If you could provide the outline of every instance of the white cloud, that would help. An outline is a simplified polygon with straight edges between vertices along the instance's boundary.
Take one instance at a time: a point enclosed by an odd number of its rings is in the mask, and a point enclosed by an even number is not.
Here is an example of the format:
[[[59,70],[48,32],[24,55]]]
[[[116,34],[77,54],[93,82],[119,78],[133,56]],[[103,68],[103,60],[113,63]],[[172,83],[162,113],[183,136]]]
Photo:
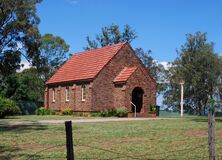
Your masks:
[[[21,64],[23,64],[23,68],[22,65],[19,70],[18,71],[18,72],[22,72],[22,71],[31,67],[30,63],[26,60],[24,59],[22,59]]]
[[[162,61],[163,62],[159,62],[157,63],[162,64],[165,69],[168,70],[171,66],[170,62]]]

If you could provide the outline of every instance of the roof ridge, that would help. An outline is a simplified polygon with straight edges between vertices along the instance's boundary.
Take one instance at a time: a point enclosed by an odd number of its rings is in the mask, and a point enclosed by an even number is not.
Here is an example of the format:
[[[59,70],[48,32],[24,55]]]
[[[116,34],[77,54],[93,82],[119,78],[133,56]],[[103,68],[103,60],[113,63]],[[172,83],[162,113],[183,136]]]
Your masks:
[[[116,46],[122,46],[126,44],[128,42],[124,41],[126,42],[122,42],[111,45],[106,46],[94,49],[82,51],[74,53],[71,57],[74,56],[79,55],[85,53],[92,52],[93,51],[97,51],[103,49],[111,48],[112,46],[112,48]]]

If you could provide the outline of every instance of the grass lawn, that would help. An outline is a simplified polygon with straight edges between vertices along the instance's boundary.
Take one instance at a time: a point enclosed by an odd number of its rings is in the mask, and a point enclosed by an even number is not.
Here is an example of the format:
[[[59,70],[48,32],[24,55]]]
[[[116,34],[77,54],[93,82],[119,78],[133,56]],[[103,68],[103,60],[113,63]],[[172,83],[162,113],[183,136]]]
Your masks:
[[[114,122],[98,123],[85,123],[73,124],[74,145],[75,155],[75,159],[119,159],[123,160],[134,159],[199,159],[208,159],[207,128],[207,117],[187,117],[182,119],[166,120],[144,121]],[[17,159],[21,160],[46,159],[65,159],[66,155],[65,138],[65,133],[64,124],[57,124],[43,125],[39,124],[11,126],[9,125],[3,126],[4,122],[5,124],[11,119],[6,119],[6,121],[1,120],[0,133],[0,159]],[[221,159],[222,155],[222,120],[221,118],[216,121],[217,132],[216,149],[217,159]],[[42,117],[32,116],[16,117],[20,120],[37,120],[38,118],[42,119]],[[61,118],[61,116],[47,117],[46,115],[45,119],[50,119]],[[71,117],[62,117],[68,119]],[[10,120],[15,121],[15,118]]]

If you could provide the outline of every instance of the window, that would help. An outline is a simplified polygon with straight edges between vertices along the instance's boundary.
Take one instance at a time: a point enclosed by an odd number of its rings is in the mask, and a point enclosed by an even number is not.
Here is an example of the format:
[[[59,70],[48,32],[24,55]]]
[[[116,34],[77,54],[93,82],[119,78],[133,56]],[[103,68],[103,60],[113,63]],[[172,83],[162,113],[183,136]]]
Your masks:
[[[82,85],[82,101],[85,101],[86,99],[86,89],[85,85]]]
[[[52,93],[52,101],[55,102],[55,88],[53,88]]]
[[[66,97],[66,101],[69,101],[69,87],[66,87],[65,94]]]

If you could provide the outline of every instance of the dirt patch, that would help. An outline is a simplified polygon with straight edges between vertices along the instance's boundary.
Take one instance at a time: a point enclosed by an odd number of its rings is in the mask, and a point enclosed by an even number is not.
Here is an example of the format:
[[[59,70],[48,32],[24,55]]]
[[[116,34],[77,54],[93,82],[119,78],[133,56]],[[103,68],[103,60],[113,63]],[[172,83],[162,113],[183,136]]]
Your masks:
[[[27,143],[25,144],[19,144],[18,147],[24,149],[41,149],[53,147],[52,145],[46,145],[31,143]]]
[[[193,131],[188,131],[188,135],[196,137],[207,137],[208,136],[208,132],[204,130],[191,130]],[[222,137],[222,131],[216,131],[216,137]]]

